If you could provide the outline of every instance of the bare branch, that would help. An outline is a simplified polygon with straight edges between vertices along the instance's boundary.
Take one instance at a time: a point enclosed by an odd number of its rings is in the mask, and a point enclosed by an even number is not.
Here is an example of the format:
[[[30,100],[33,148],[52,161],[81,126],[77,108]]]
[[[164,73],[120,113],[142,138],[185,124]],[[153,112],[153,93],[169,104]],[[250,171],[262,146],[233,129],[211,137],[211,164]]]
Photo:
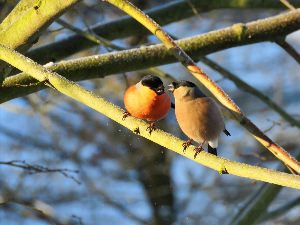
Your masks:
[[[78,184],[81,184],[81,182],[74,176],[71,174],[77,174],[80,172],[77,170],[75,170],[63,168],[48,168],[48,167],[36,164],[30,164],[28,163],[24,160],[13,160],[9,161],[0,161],[0,165],[6,165],[15,167],[20,168],[26,170],[29,174],[44,173],[59,173],[66,177],[71,179]]]
[[[290,45],[286,40],[280,39],[281,40],[277,40],[276,43],[283,49],[293,58],[294,58],[296,62],[300,65],[300,55],[293,46]]]

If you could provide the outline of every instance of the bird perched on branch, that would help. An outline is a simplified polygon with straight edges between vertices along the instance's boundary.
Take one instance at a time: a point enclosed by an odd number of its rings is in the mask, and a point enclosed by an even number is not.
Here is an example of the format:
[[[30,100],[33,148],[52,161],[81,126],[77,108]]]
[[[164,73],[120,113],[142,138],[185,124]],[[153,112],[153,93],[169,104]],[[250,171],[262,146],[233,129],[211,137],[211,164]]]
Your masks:
[[[226,130],[224,125],[223,116],[217,104],[213,98],[208,97],[197,88],[195,84],[189,81],[182,80],[178,82],[172,82],[169,86],[169,91],[173,93],[175,100],[175,112],[176,118],[181,129],[190,139],[183,144],[184,150],[190,145],[193,140],[200,144],[199,146],[195,148],[195,153],[194,158],[201,151],[204,143],[207,142],[208,146],[208,152],[212,154],[217,155],[218,140],[219,136],[222,131],[228,136],[231,134]]]
[[[171,101],[169,96],[165,92],[163,83],[159,77],[151,75],[147,75],[141,79],[141,81],[136,84],[129,87],[125,92],[124,97],[124,101],[125,107],[127,111],[122,118],[126,118],[126,116],[131,115],[137,118],[144,119],[152,123],[150,125],[147,129],[151,135],[151,133],[155,128],[155,122],[165,117],[170,109],[171,105]]]

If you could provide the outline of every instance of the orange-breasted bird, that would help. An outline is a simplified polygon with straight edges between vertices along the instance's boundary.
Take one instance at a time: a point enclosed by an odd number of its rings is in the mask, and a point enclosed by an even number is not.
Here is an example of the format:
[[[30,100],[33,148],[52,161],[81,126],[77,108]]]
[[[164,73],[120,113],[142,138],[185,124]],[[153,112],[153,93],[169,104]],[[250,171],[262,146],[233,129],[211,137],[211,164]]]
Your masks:
[[[125,92],[124,97],[124,101],[125,107],[128,113],[133,116],[137,118],[143,119],[151,122],[150,126],[146,129],[151,133],[155,128],[154,122],[164,118],[167,114],[170,109],[171,105],[171,101],[169,96],[165,92],[163,83],[159,77],[151,75],[147,75],[141,79],[141,81],[136,84],[129,87]],[[124,116],[126,117],[126,113]]]
[[[175,100],[175,112],[176,118],[181,129],[190,139],[183,144],[184,150],[190,145],[193,140],[200,144],[195,150],[195,158],[202,149],[203,144],[206,142],[208,143],[208,152],[212,154],[217,155],[218,140],[219,136],[222,131],[228,136],[231,134],[226,130],[224,125],[223,116],[220,109],[214,99],[210,97],[208,97],[197,88],[195,84],[189,81],[182,80],[184,81],[172,82],[169,86],[169,90],[173,93]]]

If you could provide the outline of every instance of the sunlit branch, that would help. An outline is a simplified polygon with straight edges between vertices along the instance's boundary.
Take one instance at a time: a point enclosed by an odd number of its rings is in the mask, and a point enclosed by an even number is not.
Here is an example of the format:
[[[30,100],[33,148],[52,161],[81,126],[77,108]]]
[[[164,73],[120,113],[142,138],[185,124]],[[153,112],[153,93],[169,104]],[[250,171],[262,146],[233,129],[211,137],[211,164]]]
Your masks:
[[[4,20],[0,25],[0,43],[11,48],[24,52],[28,49],[37,41],[39,37],[42,33],[51,23],[65,11],[71,7],[75,4],[81,0],[68,0],[62,1],[58,0],[46,1],[37,1],[21,0],[18,4],[10,13]],[[9,74],[10,69],[4,64],[0,62],[0,83],[4,80],[5,76]],[[27,22],[29,21],[35,21],[33,22]]]

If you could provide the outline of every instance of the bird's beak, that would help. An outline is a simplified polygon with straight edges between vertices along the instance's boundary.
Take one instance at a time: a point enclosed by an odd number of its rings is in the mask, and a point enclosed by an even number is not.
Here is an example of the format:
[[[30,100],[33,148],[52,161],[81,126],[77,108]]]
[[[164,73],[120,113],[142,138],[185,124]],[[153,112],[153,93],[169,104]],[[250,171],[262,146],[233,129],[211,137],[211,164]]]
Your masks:
[[[169,89],[168,87],[168,92],[169,90],[172,94],[173,93],[175,89],[173,83],[172,83],[168,85]]]
[[[162,86],[164,85],[160,86],[155,90],[158,95],[160,95],[164,93],[164,86]]]

